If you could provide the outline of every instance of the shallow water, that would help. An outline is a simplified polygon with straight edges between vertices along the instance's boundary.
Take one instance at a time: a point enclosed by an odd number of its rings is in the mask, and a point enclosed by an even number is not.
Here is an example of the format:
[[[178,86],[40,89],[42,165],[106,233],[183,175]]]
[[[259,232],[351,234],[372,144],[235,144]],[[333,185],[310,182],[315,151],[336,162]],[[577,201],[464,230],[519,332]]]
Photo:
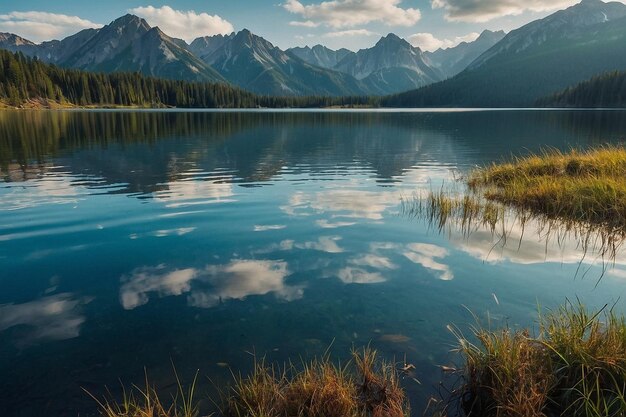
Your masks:
[[[120,383],[142,383],[145,368],[152,381],[165,391],[173,388],[172,362],[187,381],[200,368],[202,395],[229,380],[228,366],[244,372],[252,365],[252,354],[279,362],[325,354],[327,349],[338,359],[347,360],[351,346],[373,345],[386,357],[416,364],[415,379],[404,379],[416,415],[420,415],[442,376],[439,365],[454,365],[454,338],[445,326],[453,324],[466,331],[475,322],[470,311],[493,326],[533,326],[538,306],[553,307],[576,297],[593,307],[616,303],[615,309],[624,313],[626,258],[620,255],[596,287],[602,267],[586,257],[583,274],[577,272],[583,253],[574,245],[548,246],[528,229],[521,247],[494,249],[494,238],[481,232],[468,239],[438,231],[401,213],[401,198],[450,183],[473,167],[550,146],[562,149],[626,140],[626,112],[614,111],[264,112],[89,111],[43,112],[0,112],[0,332],[0,407],[3,416],[90,415],[95,404],[80,388],[101,395],[106,385],[117,396]]]

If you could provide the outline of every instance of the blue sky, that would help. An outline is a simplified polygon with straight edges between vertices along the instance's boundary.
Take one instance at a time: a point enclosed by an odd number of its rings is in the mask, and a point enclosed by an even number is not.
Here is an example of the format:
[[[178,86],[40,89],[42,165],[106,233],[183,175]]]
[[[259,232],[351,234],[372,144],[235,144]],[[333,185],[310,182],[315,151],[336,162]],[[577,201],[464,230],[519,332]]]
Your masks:
[[[163,1],[109,0],[104,1],[82,0],[32,0],[8,1],[0,1],[0,31],[15,33],[36,42],[54,38],[59,39],[85,28],[105,24],[126,13],[131,12],[145,18],[152,26],[160,26],[167,34],[190,41],[197,36],[237,31],[246,28],[283,48],[321,43],[333,48],[345,47],[354,50],[371,46],[382,36],[392,32],[427,50],[452,46],[463,40],[472,40],[484,29],[509,31],[528,22],[547,15],[560,8],[575,4],[577,0],[323,0],[167,0]]]

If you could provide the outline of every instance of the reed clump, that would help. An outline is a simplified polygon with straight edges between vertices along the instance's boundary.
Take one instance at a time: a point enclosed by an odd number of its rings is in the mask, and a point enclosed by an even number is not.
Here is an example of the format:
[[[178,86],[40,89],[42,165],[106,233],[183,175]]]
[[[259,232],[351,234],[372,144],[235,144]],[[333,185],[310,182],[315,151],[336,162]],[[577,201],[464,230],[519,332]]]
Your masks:
[[[353,352],[353,360],[345,366],[334,365],[327,359],[314,361],[307,364],[299,371],[293,364],[281,370],[274,366],[268,366],[263,362],[258,362],[250,376],[237,378],[226,399],[222,414],[228,417],[403,417],[410,416],[407,397],[399,384],[398,375],[394,365],[377,359],[376,352],[368,348],[360,352]]]
[[[571,239],[581,251],[581,263],[588,254],[603,260],[603,274],[610,261],[614,261],[626,238],[626,149],[614,146],[605,146],[590,150],[562,152],[555,150],[545,151],[541,154],[518,158],[509,163],[496,164],[475,170],[465,177],[459,190],[458,184],[444,185],[438,190],[415,194],[412,198],[402,198],[401,211],[407,216],[424,220],[440,232],[459,230],[467,239],[477,230],[489,230],[498,240],[494,246],[505,247],[512,231],[521,231],[519,243],[520,247],[527,224],[536,227],[534,234],[547,244],[551,241],[561,244]]]
[[[614,417],[626,415],[626,324],[623,317],[619,317],[610,311],[589,312],[581,305],[567,305],[540,318],[538,337],[532,337],[528,331],[507,329],[495,331],[479,328],[474,331],[476,344],[460,336],[459,350],[465,359],[464,376],[465,380],[461,390],[461,407],[467,415],[478,415],[488,417],[546,417],[557,416]]]
[[[187,390],[184,388],[174,368],[177,384],[177,394],[168,401],[162,400],[155,387],[150,384],[146,373],[145,384],[145,388],[134,385],[130,391],[124,389],[121,401],[117,401],[111,398],[104,398],[100,399],[86,391],[88,395],[96,401],[99,406],[100,415],[104,417],[197,417],[199,413],[197,404],[194,399],[198,374],[196,373],[192,383]]]
[[[626,230],[626,148],[615,146],[604,146],[584,151],[576,150],[565,152],[554,150],[548,150],[536,155],[519,158],[510,163],[496,164],[475,171],[468,176],[467,183],[472,191],[480,191],[488,200],[498,202],[551,217],[570,221],[585,222],[611,229]]]
[[[232,385],[221,392],[221,399],[209,401],[219,406],[219,412],[212,416],[235,417],[409,417],[410,413],[408,399],[400,385],[398,372],[393,364],[378,359],[376,351],[366,348],[361,351],[353,351],[352,360],[343,366],[333,364],[328,357],[306,363],[301,366],[289,365],[282,368],[267,364],[262,360],[256,362],[251,374],[235,376]],[[93,398],[99,403],[100,413],[103,417],[200,417],[198,403],[194,401],[196,378],[189,389],[184,389],[177,376],[178,395],[167,402],[161,400],[155,388],[151,386],[146,378],[146,388],[133,387],[129,392],[124,391],[122,401]]]
[[[416,195],[408,199],[402,199],[401,206],[402,213],[410,217],[424,219],[441,233],[451,226],[456,226],[466,235],[479,228],[484,227],[495,233],[503,223],[505,219],[506,209],[503,205],[489,201],[474,193],[460,194],[454,189],[443,188],[438,191],[432,191],[424,195]]]

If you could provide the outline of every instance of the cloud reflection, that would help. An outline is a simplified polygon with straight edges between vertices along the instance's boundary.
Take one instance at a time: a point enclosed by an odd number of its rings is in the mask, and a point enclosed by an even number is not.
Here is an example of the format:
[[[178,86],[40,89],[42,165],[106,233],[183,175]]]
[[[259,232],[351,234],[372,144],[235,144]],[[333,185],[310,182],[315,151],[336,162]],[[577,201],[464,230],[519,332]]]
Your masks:
[[[372,220],[381,220],[385,211],[400,204],[400,194],[396,191],[366,191],[354,189],[338,189],[313,193],[296,192],[291,197],[288,204],[281,207],[284,212],[292,216],[309,216],[313,214],[329,214],[335,218],[350,218]],[[333,224],[326,220],[317,224],[321,227],[337,227],[350,225],[346,222]]]
[[[337,274],[338,278],[343,282],[347,284],[372,284],[385,282],[386,278],[379,272],[369,272],[363,269],[359,268],[350,267],[346,267],[339,270]]]
[[[191,233],[196,230],[196,227],[186,227],[188,228],[165,229],[158,230],[144,234],[140,234],[134,233],[129,235],[129,239],[133,240],[147,236],[162,238],[160,237],[179,236],[183,236],[187,234]]]
[[[356,222],[330,222],[325,219],[316,221],[316,223],[319,227],[326,229],[331,229],[345,227],[352,226],[356,224]]]
[[[189,305],[206,308],[212,307],[225,300],[234,299],[242,300],[249,296],[273,293],[279,300],[290,301],[303,297],[304,287],[299,285],[292,286],[285,283],[286,278],[290,274],[287,263],[283,261],[253,260],[235,260],[226,265],[208,267],[206,280],[213,289],[206,291],[194,291],[188,296]]]
[[[283,261],[257,260],[233,260],[225,265],[210,265],[203,268],[191,268],[170,270],[164,265],[153,267],[145,267],[134,270],[131,275],[122,277],[122,285],[120,291],[120,301],[123,307],[128,310],[144,305],[149,302],[151,294],[159,297],[188,295],[188,304],[197,307],[212,307],[226,300],[233,299],[244,299],[249,296],[273,293],[280,300],[291,301],[301,298],[303,294],[304,286],[300,285],[288,285],[285,281],[290,274],[287,263]]]
[[[172,181],[165,184],[167,189],[154,192],[154,199],[165,203],[168,208],[176,208],[213,203],[222,203],[236,201],[232,198],[234,195],[233,186],[231,182],[203,180],[191,180],[189,179]]]
[[[523,226],[517,218],[510,218],[506,225],[506,239],[502,239],[500,233],[494,233],[484,228],[474,231],[468,235],[464,235],[457,232],[451,235],[451,243],[467,254],[473,257],[489,263],[509,262],[524,265],[552,263],[574,264],[578,263],[591,264],[603,262],[601,238],[592,236],[588,241],[589,246],[586,250],[582,243],[580,235],[553,227],[548,230],[537,220],[527,220]],[[623,247],[616,247],[617,252],[614,261],[612,258],[610,264],[624,264]]]
[[[446,249],[435,245],[420,243],[414,243],[412,244],[406,245],[403,255],[412,262],[420,265],[436,274],[439,279],[446,281],[453,280],[454,276],[449,266],[435,260],[436,259],[442,259],[447,257],[449,253]]]
[[[146,267],[137,269],[128,277],[122,277],[123,284],[120,290],[120,300],[123,307],[128,310],[146,304],[149,300],[149,293],[156,293],[161,297],[175,295],[180,295],[190,291],[191,287],[191,281],[198,276],[198,270],[191,268],[167,271],[165,265],[160,265],[155,267]]]
[[[418,264],[434,273],[437,278],[446,281],[454,279],[454,275],[449,266],[441,261],[450,255],[445,248],[435,245],[423,243],[412,243],[404,245],[391,242],[375,242],[369,245],[372,253],[376,254],[381,251],[394,251],[402,254],[405,258],[414,263]]]
[[[19,183],[19,186],[8,186],[8,191],[3,193],[0,202],[0,211],[8,211],[40,206],[46,204],[75,204],[81,195],[85,195],[87,191],[84,187],[73,184],[73,178],[68,176],[63,176],[53,173],[47,173],[40,178]]]
[[[254,227],[254,231],[257,232],[261,232],[286,229],[285,228],[288,226],[284,225],[255,225]]]
[[[373,253],[369,253],[353,259],[350,262],[355,265],[366,266],[373,268],[382,269],[396,269],[399,267],[393,263],[388,257],[382,256],[378,254]]]
[[[13,327],[22,325],[28,328],[24,341],[31,342],[37,340],[62,340],[74,338],[79,336],[81,324],[85,322],[85,318],[79,308],[90,300],[86,299],[75,298],[71,293],[62,293],[45,297],[32,301],[20,304],[10,304],[0,305],[0,332]]]
[[[294,243],[294,247],[299,249],[303,249],[314,250],[329,253],[342,253],[345,251],[336,243],[342,239],[342,238],[338,236],[323,236],[319,237],[317,241],[311,241],[299,243]]]

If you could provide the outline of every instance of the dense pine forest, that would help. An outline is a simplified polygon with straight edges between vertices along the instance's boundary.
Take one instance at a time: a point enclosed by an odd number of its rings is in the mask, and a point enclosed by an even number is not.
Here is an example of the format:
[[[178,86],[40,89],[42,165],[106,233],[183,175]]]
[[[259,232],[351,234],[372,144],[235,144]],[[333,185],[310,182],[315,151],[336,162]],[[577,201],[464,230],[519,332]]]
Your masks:
[[[543,107],[582,107],[593,108],[602,107],[607,108],[626,107],[626,72],[621,72],[615,71],[598,76],[538,101],[537,105]]]
[[[31,100],[45,100],[68,106],[96,106],[100,107],[113,106],[204,108],[286,108],[290,107],[303,108],[310,108],[337,106],[361,106],[374,104],[375,99],[364,97],[281,97],[259,96],[229,85],[220,83],[193,82],[152,78],[136,73],[94,73],[57,67],[17,53],[0,50],[0,103],[16,108]]]

